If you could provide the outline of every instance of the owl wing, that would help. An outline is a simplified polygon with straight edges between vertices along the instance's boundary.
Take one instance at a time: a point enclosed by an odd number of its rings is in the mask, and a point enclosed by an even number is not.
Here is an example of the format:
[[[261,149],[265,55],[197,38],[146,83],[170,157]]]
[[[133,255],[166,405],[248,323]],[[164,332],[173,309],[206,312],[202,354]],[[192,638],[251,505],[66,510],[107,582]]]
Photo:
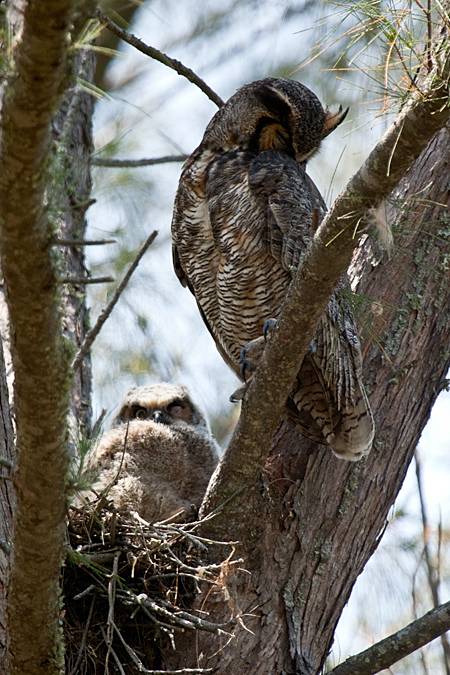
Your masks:
[[[346,276],[337,287],[317,327],[311,352],[304,359],[292,393],[286,405],[285,418],[312,440],[326,441],[338,455],[357,459],[371,449],[374,433],[374,422],[362,380],[362,361],[355,320],[348,300],[350,289]],[[312,223],[314,218],[320,222],[326,211],[326,206],[316,186],[297,162],[278,152],[271,151],[258,155],[252,163],[249,173],[249,185],[267,200],[267,238],[272,254],[284,268],[294,274],[299,265],[312,235]]]
[[[216,280],[220,253],[216,240],[212,235],[212,231],[206,191],[207,186],[206,171],[213,157],[212,153],[199,147],[186,162],[183,168],[175,200],[172,224],[172,256],[175,272],[181,284],[189,289],[196,299],[199,311],[206,327],[214,339],[217,349],[228,366],[239,376],[239,365],[231,359],[221,342],[217,307],[210,309],[209,305],[214,302],[213,288]]]
[[[257,199],[264,201],[266,214],[265,233],[267,243],[275,260],[292,276],[300,263],[311,237],[311,225],[314,212],[318,212],[319,222],[326,211],[326,207],[320,194],[313,182],[307,175],[302,166],[285,154],[275,151],[266,151],[256,156],[249,167],[248,184]]]

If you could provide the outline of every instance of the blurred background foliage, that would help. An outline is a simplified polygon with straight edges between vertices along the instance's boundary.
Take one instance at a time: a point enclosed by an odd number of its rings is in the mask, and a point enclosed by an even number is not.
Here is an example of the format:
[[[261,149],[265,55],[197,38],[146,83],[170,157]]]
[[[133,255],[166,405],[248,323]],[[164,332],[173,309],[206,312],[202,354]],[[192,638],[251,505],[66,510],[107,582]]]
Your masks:
[[[327,106],[351,107],[346,121],[326,142],[307,168],[329,205],[370,151],[415,83],[419,71],[428,66],[430,30],[442,10],[439,3],[362,1],[341,3],[317,1],[259,0],[152,0],[129,2],[106,0],[101,8],[115,23],[192,69],[226,101],[242,84],[267,76],[294,77],[310,87]],[[227,401],[237,380],[222,361],[200,317],[193,296],[179,284],[172,269],[170,233],[171,213],[181,162],[135,168],[93,167],[95,204],[89,209],[89,238],[115,238],[116,244],[87,248],[87,265],[94,276],[113,275],[115,284],[89,286],[91,324],[107,302],[142,243],[154,228],[159,232],[93,347],[94,393],[94,420],[103,408],[112,414],[127,387],[163,380],[186,384],[197,402],[206,409],[215,436],[222,445],[226,444],[240,410]],[[444,392],[422,440],[424,497],[431,513],[424,533],[416,476],[412,466],[380,546],[361,577],[342,618],[330,661],[331,665],[401,627],[431,607],[430,575],[440,582],[441,602],[449,598],[449,507],[448,488],[450,469],[447,415],[450,397]],[[182,77],[92,24],[81,41],[85,46],[93,34],[98,34],[97,102],[95,116],[95,159],[137,159],[190,154],[200,141],[205,128],[217,108],[199,89]],[[390,673],[450,673],[450,661],[446,661],[439,640],[390,669]],[[427,566],[424,543],[430,547]]]

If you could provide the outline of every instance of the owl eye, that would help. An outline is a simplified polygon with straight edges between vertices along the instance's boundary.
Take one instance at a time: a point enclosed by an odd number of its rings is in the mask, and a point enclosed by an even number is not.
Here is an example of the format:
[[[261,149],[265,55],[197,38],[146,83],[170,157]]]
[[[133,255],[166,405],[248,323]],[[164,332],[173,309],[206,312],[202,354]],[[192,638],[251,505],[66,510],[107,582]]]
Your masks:
[[[167,411],[173,418],[178,419],[184,421],[188,423],[192,423],[192,410],[189,404],[185,401],[177,399],[167,406]]]
[[[183,410],[184,410],[185,406],[185,405],[181,400],[177,399],[167,406],[167,411],[174,417],[180,417]]]
[[[148,413],[146,409],[141,407],[139,408],[137,408],[134,412],[134,418],[137,419],[146,419],[148,415]]]
[[[180,417],[180,415],[183,409],[180,405],[170,405],[168,409],[172,416],[176,417]]]

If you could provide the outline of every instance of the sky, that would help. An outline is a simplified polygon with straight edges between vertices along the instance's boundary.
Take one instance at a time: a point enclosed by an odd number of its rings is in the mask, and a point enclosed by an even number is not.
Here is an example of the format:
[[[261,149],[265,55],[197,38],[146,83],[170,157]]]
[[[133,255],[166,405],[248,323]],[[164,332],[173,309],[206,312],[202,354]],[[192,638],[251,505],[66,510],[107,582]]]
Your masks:
[[[146,255],[126,293],[112,315],[94,349],[94,395],[95,415],[105,408],[113,413],[126,387],[164,379],[187,384],[194,399],[215,419],[226,439],[226,430],[238,414],[238,408],[227,401],[238,381],[222,361],[200,319],[193,296],[179,284],[172,270],[169,221],[181,165],[171,164],[124,172],[116,169],[96,170],[94,192],[97,202],[89,211],[89,237],[107,236],[120,226],[127,246],[136,248],[154,228],[160,231],[154,249]],[[169,54],[197,72],[225,100],[242,84],[269,75],[288,75],[300,64],[309,60],[313,43],[324,36],[332,9],[329,3],[315,2],[307,13],[298,12],[301,3],[210,0],[200,3],[157,0],[141,6],[131,30],[145,42]],[[117,157],[138,158],[193,152],[216,108],[201,91],[173,72],[124,44],[107,75],[114,88],[96,105],[95,132],[97,149],[115,140]],[[332,658],[339,659],[369,645],[413,618],[411,578],[415,580],[424,611],[430,608],[423,572],[419,569],[420,514],[414,466],[411,466],[392,512],[386,535],[358,582],[339,625]],[[294,76],[312,89],[325,104],[351,106],[347,122],[325,141],[320,153],[307,168],[329,205],[364,159],[390,120],[376,117],[374,95],[365,93],[361,104],[361,72],[351,83],[342,71],[328,71],[323,62],[313,61]],[[441,393],[420,442],[419,448],[433,547],[438,524],[450,529],[450,441],[449,437],[450,393]],[[89,265],[103,265],[117,254],[118,247],[89,248]],[[106,301],[105,289],[98,289],[91,299],[93,319]],[[123,355],[129,353],[142,355],[144,367],[135,364],[134,372]],[[159,361],[156,373],[145,370],[145,358]],[[442,602],[450,598],[448,582],[442,589]],[[391,671],[399,675],[403,672],[401,664]],[[448,564],[443,563],[443,575],[448,578]]]

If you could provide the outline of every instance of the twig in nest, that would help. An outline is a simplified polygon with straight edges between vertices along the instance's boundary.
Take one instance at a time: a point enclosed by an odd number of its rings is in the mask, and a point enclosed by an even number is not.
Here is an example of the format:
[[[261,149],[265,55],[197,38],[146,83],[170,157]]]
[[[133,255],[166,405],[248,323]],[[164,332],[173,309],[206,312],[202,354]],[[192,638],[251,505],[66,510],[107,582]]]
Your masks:
[[[228,629],[235,626],[237,622],[237,619],[233,618],[222,624],[216,624],[191,614],[182,610],[179,610],[168,602],[161,599],[161,604],[173,611],[176,617],[185,618],[193,623],[203,630],[215,633],[225,633],[229,635],[225,629]]]
[[[184,669],[173,671],[150,670],[145,668],[133,649],[127,644],[117,626],[113,624],[115,630],[119,638],[130,657],[139,669],[139,671],[148,675],[191,675],[211,673],[213,669]]]
[[[159,601],[153,600],[145,594],[136,595],[130,591],[118,591],[117,597],[129,599],[140,606],[145,607],[164,617],[167,620],[179,625],[183,628],[193,629],[198,628],[207,632],[218,633],[227,633],[227,629],[236,625],[237,621],[233,618],[222,624],[216,624],[179,609],[170,603],[161,599]]]
[[[89,594],[93,590],[95,589],[95,585],[93,584],[92,584],[85,589],[85,590],[78,594],[74,596],[74,600],[78,600]]]
[[[122,665],[117,655],[112,647],[110,647],[109,651],[113,657],[119,670],[121,675],[126,675]],[[107,642],[107,637],[105,632],[103,628],[102,627],[101,632],[106,644]],[[107,663],[105,663],[105,670],[106,674],[108,672]]]
[[[108,648],[105,663],[105,670],[108,671],[108,662],[112,647],[113,635],[113,629],[115,628],[114,619],[114,609],[116,594],[116,584],[118,573],[118,563],[121,553],[120,551],[117,551],[113,563],[113,570],[108,585],[108,608],[107,631],[106,635],[107,639],[106,643]]]
[[[92,600],[88,617],[86,623],[81,642],[78,654],[77,659],[73,668],[71,671],[70,675],[74,675],[77,671],[79,665],[85,648],[86,640],[92,617],[96,598],[94,594]],[[83,594],[81,594],[77,597],[82,597]],[[94,588],[93,586],[88,588]]]
[[[184,675],[208,673],[207,669],[185,669],[177,671],[150,671],[152,663],[145,650],[142,654],[138,648],[144,641],[148,645],[154,642],[156,649],[161,639],[175,648],[175,637],[178,632],[188,630],[195,632],[201,630],[231,638],[239,619],[233,617],[224,624],[216,624],[208,620],[208,614],[191,613],[189,604],[198,591],[203,580],[212,587],[217,584],[223,586],[223,565],[239,564],[243,561],[226,561],[221,565],[209,565],[201,559],[210,541],[194,534],[199,522],[181,524],[170,522],[148,523],[133,512],[117,512],[115,528],[115,549],[111,550],[111,522],[110,511],[104,500],[100,495],[97,502],[89,505],[92,514],[79,513],[72,519],[70,535],[75,535],[77,556],[73,560],[90,578],[87,584],[85,575],[75,575],[76,588],[70,594],[65,591],[66,597],[78,598],[84,604],[86,617],[90,611],[90,599],[85,600],[91,592],[96,598],[96,617],[103,612],[104,629],[101,634],[93,628],[94,621],[89,618],[90,626],[84,643],[96,650],[101,646],[106,674],[117,666],[121,673],[136,669],[152,675],[163,672]],[[86,559],[99,555],[113,556],[108,569],[96,570],[100,577],[96,579],[89,568],[91,563],[80,558],[81,552]],[[76,644],[73,661],[81,671],[84,658],[88,659],[88,650]],[[89,533],[87,526],[89,515],[97,514]],[[129,564],[121,568],[119,557],[123,553]],[[79,545],[81,533],[86,543]],[[85,634],[83,621],[79,635]]]

